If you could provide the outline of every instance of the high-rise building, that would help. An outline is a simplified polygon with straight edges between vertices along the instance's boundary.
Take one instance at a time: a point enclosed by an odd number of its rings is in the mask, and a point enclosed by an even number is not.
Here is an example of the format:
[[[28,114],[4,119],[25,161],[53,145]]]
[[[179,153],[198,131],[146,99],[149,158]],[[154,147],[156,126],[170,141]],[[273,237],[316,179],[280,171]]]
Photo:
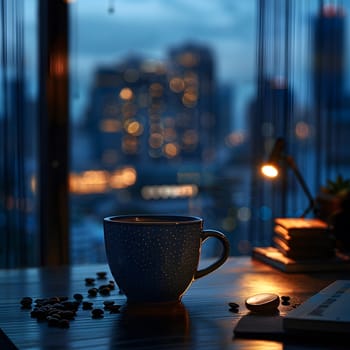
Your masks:
[[[96,164],[111,169],[124,164],[149,165],[157,163],[166,164],[173,162],[190,160],[198,163],[214,159],[214,151],[216,139],[213,129],[217,120],[214,110],[216,98],[214,66],[212,54],[208,48],[197,45],[189,44],[170,50],[168,60],[161,62],[148,61],[137,57],[130,57],[114,67],[98,69],[96,72],[86,119],[91,138],[92,154]]]
[[[196,44],[189,43],[170,50],[169,56],[170,70],[169,68],[170,82],[169,86],[173,93],[173,98],[170,104],[175,114],[175,118],[183,158],[195,159],[203,161],[212,160],[214,155],[215,137],[214,129],[218,120],[215,111],[216,81],[215,77],[213,56],[210,50],[206,47]]]
[[[325,5],[320,8],[319,13],[315,16],[313,24],[313,33],[312,68],[314,92],[315,104],[321,109],[333,109],[340,108],[344,95],[344,77],[345,51],[345,15],[344,11],[341,7],[334,5]]]

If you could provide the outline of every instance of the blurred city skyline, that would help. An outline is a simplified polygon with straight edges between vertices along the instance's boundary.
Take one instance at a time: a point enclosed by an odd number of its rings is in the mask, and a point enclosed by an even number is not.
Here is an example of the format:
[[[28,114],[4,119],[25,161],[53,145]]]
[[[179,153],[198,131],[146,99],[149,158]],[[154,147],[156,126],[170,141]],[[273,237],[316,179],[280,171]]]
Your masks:
[[[89,97],[87,92],[91,87],[93,76],[96,69],[107,66],[111,67],[133,55],[139,56],[147,60],[166,60],[167,52],[173,47],[180,46],[188,42],[192,42],[206,46],[212,50],[214,57],[216,78],[219,84],[228,84],[233,88],[232,97],[235,101],[234,121],[238,129],[244,128],[243,110],[245,107],[241,99],[246,100],[247,95],[252,96],[253,92],[255,54],[256,16],[256,1],[235,2],[227,1],[170,1],[152,0],[145,2],[136,1],[130,2],[124,0],[114,2],[114,12],[109,11],[108,2],[98,2],[86,0],[72,3],[71,12],[72,37],[71,44],[72,90],[74,97],[72,101],[72,114],[73,120],[79,120]],[[234,89],[236,85],[240,85],[240,89]]]
[[[231,237],[234,252],[246,253],[251,245],[260,244],[269,239],[271,218],[276,215],[295,215],[304,205],[305,197],[290,179],[288,190],[263,183],[257,176],[255,167],[266,155],[275,137],[284,136],[308,183],[314,193],[331,173],[347,168],[350,100],[348,86],[347,53],[349,49],[346,38],[348,33],[347,4],[344,13],[339,3],[330,6],[318,0],[312,0],[306,5],[302,2],[262,2],[251,0],[243,2],[196,0],[189,3],[183,0],[108,1],[70,0],[69,7],[70,68],[68,73],[70,96],[66,102],[70,125],[69,170],[73,182],[71,198],[72,255],[87,248],[80,245],[81,237],[91,236],[94,247],[100,249],[103,241],[98,227],[104,215],[117,212],[154,211],[188,212],[205,216],[207,225],[223,229]],[[11,111],[28,133],[23,151],[27,167],[36,170],[36,138],[30,137],[37,132],[36,118],[38,98],[38,21],[35,5],[38,1],[23,1],[27,8],[25,12],[24,49],[18,51],[18,58],[25,63],[18,67],[18,83],[23,85],[27,107],[23,115],[15,107]],[[8,58],[8,96],[21,101],[16,78],[16,63],[12,57],[15,45],[6,51]],[[176,56],[191,57],[187,45],[211,52],[193,65],[180,67],[183,61]],[[146,71],[136,62],[148,62],[164,64],[162,73]],[[35,187],[32,182],[27,184],[31,195],[35,196]],[[18,24],[22,19],[14,15],[12,20]],[[184,88],[178,89],[173,85],[176,80]],[[11,135],[21,136],[14,127]],[[199,56],[194,49],[192,58]],[[11,113],[3,113],[3,120]],[[16,125],[3,123],[5,127]]]

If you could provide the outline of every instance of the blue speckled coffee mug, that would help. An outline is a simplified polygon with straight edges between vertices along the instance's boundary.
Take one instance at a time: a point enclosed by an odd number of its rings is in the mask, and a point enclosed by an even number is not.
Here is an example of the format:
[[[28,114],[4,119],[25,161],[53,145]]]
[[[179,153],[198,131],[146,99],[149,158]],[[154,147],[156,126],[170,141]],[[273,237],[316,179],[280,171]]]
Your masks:
[[[203,230],[203,219],[192,216],[162,215],[126,215],[122,216],[113,216],[104,218],[104,236],[107,259],[112,274],[119,287],[125,294],[129,303],[152,303],[180,301],[182,297],[193,281],[206,275],[217,269],[226,261],[229,254],[229,243],[225,235],[217,230]],[[203,242],[210,237],[218,239],[223,247],[221,256],[213,263],[202,269],[198,270],[201,247]]]

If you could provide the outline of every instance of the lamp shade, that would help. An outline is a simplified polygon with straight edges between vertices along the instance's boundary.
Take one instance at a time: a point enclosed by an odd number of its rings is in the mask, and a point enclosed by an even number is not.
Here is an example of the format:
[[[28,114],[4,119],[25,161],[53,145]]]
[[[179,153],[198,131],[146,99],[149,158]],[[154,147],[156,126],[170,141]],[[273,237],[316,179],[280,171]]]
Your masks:
[[[296,164],[292,157],[284,153],[285,143],[282,138],[277,138],[277,139],[267,161],[261,167],[261,172],[265,177],[270,178],[276,178],[279,174],[279,168],[281,165],[281,163],[286,165],[291,168],[294,174],[302,188],[309,200],[309,205],[300,217],[305,217],[309,211],[314,208],[314,200],[309,189],[308,188],[305,181]]]

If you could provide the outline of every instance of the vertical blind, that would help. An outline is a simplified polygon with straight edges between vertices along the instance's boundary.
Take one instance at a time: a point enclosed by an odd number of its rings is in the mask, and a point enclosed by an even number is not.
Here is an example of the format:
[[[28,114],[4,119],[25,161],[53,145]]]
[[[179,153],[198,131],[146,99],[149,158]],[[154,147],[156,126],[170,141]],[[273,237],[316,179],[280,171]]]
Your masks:
[[[35,0],[17,1],[1,0],[1,49],[0,96],[1,100],[0,127],[1,142],[0,161],[0,267],[11,267],[64,264],[68,262],[68,187],[67,182],[68,146],[67,127],[69,118],[68,111],[68,100],[67,3],[61,0],[45,1]]]
[[[36,264],[38,255],[38,245],[35,214],[36,209],[36,199],[34,191],[34,178],[30,176],[35,170],[35,142],[36,136],[35,132],[36,116],[33,104],[29,101],[27,92],[24,20],[24,0],[12,1],[1,0],[0,4],[1,28],[1,39],[0,52],[1,56],[0,87],[0,140],[1,144],[0,159],[0,266],[23,266]]]
[[[303,176],[312,194],[316,197],[320,190],[320,186],[325,185],[328,179],[335,179],[339,173],[345,178],[349,177],[350,155],[350,107],[345,82],[348,72],[346,40],[349,4],[343,1],[261,0],[259,4],[257,43],[257,95],[253,130],[251,134],[254,152],[253,157],[253,168],[258,169],[258,164],[270,151],[276,138],[284,137],[287,147],[286,153],[293,157]],[[298,217],[308,205],[307,197],[292,172],[285,169],[285,178],[274,184],[262,180],[257,174],[253,179],[253,207],[263,206],[272,210],[269,220],[263,220],[259,214],[253,224],[251,240],[257,244],[269,243],[270,237],[265,233],[273,230],[271,217],[286,216]]]

